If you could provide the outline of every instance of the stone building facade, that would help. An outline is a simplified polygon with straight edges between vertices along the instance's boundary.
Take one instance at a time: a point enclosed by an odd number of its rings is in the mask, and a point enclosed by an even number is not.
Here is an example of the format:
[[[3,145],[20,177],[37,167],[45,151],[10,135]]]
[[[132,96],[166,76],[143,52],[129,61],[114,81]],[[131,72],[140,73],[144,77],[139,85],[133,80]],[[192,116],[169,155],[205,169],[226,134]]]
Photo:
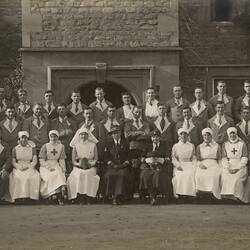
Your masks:
[[[22,27],[19,18],[16,19],[17,37],[16,43],[10,44],[15,52],[18,43],[21,48],[25,74],[24,87],[28,89],[32,101],[41,101],[43,97],[41,93],[50,87],[55,91],[58,101],[68,100],[72,89],[76,87],[80,89],[83,97],[87,104],[92,101],[94,86],[103,86],[107,93],[113,92],[108,97],[118,106],[120,101],[119,93],[126,90],[131,92],[135,102],[140,103],[144,100],[142,90],[149,86],[156,86],[163,101],[170,98],[172,86],[178,84],[183,86],[188,99],[192,100],[192,93],[195,86],[204,86],[207,98],[214,94],[214,86],[218,79],[226,79],[229,84],[229,90],[232,95],[240,94],[239,86],[245,78],[250,78],[249,67],[250,63],[249,54],[249,20],[248,11],[249,1],[244,0],[121,0],[21,0],[19,6],[9,5],[9,9],[16,8],[17,18],[22,12]],[[222,2],[229,5],[228,13],[218,19],[218,7]]]

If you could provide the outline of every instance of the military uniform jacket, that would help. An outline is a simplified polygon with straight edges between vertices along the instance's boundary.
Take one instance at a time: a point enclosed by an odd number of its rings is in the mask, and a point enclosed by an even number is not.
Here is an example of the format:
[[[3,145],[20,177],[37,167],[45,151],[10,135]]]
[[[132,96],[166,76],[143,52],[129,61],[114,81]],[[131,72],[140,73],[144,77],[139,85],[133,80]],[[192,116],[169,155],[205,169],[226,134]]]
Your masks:
[[[241,121],[242,122],[239,122],[236,126],[238,134],[238,135],[245,143],[247,146],[249,154],[250,152],[250,121],[248,121],[248,132],[246,135],[245,126],[245,122]]]
[[[13,119],[12,126],[12,131],[9,127],[9,123],[7,118],[4,119],[4,120],[0,122],[0,129],[1,141],[4,147],[11,149],[15,146],[17,145],[18,137],[18,133],[21,129],[22,128],[22,124],[19,120],[15,119]]]
[[[182,111],[183,107],[188,106],[190,105],[189,101],[184,98],[182,98],[182,103],[179,105],[176,104],[175,99],[176,98],[173,98],[166,102],[167,112],[168,113],[171,120],[175,122],[177,122],[181,120],[182,118]]]
[[[20,102],[19,102],[14,105],[16,112],[17,116],[21,118],[22,120],[26,119],[31,116],[33,115],[33,106],[30,102],[26,101],[25,104]]]
[[[48,120],[42,117],[40,117],[41,122],[39,127],[34,116],[32,116],[24,120],[22,130],[26,131],[28,132],[30,136],[29,138],[36,144],[36,148],[39,150],[42,146],[44,144],[48,142],[49,124]]]
[[[240,96],[236,101],[234,108],[234,114],[235,118],[239,121],[241,120],[241,109],[245,107],[246,107],[250,108],[249,103],[250,105],[250,100],[248,100],[248,98],[245,94],[244,96]]]
[[[102,103],[103,108],[102,110],[100,106],[99,108],[99,103],[96,101],[93,102],[89,105],[92,110],[93,110],[94,116],[94,120],[97,122],[99,122],[103,120],[107,117],[107,110],[108,106],[112,105],[112,103],[106,100],[105,99]]]
[[[83,113],[84,109],[88,108],[88,106],[82,103],[79,103],[78,107],[78,111],[76,112],[74,108],[74,106],[71,102],[67,107],[68,111],[68,114],[69,118],[70,118],[76,121],[77,126],[84,121],[84,118]]]
[[[209,119],[208,123],[208,127],[210,127],[213,131],[213,138],[218,144],[222,144],[224,142],[228,139],[227,134],[227,129],[230,127],[234,126],[234,122],[232,118],[228,116],[224,115],[225,120],[220,126],[216,120],[217,115],[216,117],[216,115]]]
[[[51,120],[56,119],[54,118],[58,117],[57,109],[57,105],[53,103],[52,102],[51,109],[49,112],[48,107],[46,103],[43,107],[43,114],[46,119]]]
[[[140,119],[139,127],[136,125],[134,120],[131,120],[125,124],[124,130],[125,138],[127,138],[129,142],[130,148],[130,150],[137,149],[138,151],[138,149],[143,151],[147,145],[150,141],[150,126],[148,122],[141,120]],[[138,131],[141,131],[145,133],[145,135],[136,135],[137,130]]]
[[[201,103],[201,107],[202,108],[198,109],[198,105],[196,101],[191,104],[190,103],[190,107],[192,112],[192,117],[196,120],[202,124],[203,128],[205,128],[207,124],[207,121],[214,115],[215,115],[212,105],[204,100],[202,100]]]

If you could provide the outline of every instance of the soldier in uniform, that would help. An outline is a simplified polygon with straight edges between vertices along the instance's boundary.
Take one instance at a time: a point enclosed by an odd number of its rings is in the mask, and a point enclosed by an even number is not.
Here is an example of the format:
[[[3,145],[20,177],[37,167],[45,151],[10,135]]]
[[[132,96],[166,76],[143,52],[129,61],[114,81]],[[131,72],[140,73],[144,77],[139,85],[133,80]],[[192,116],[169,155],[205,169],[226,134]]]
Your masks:
[[[134,106],[131,102],[131,96],[128,92],[124,92],[120,95],[122,95],[122,98],[123,106],[118,109],[117,110],[117,118],[122,122],[126,122],[133,119],[133,110]]]
[[[154,88],[150,87],[151,88],[147,88],[146,93],[146,100],[144,104],[143,105],[143,116],[147,121],[151,122],[155,120],[157,118],[158,114],[158,106],[157,108],[158,100],[156,98],[156,93]]]
[[[104,88],[99,87],[95,89],[95,93],[96,101],[92,102],[89,106],[92,108],[94,115],[94,120],[97,122],[99,122],[105,119],[107,115],[107,110],[108,106],[112,105],[112,103],[106,100],[105,99],[105,93],[103,89]]]
[[[216,110],[217,102],[220,101],[224,102],[225,107],[224,105],[225,114],[230,117],[233,118],[233,107],[234,103],[233,98],[228,95],[227,96],[226,89],[226,82],[221,80],[222,81],[218,81],[217,86],[218,94],[210,98],[209,102],[212,106],[214,110],[214,113],[216,113]]]
[[[166,102],[167,109],[167,113],[171,114],[170,115],[170,119],[176,122],[180,121],[182,118],[182,108],[190,105],[190,104],[184,97],[183,99],[183,94],[182,87],[180,86],[174,86],[173,89],[173,98]]]
[[[82,103],[81,100],[81,96],[79,91],[77,90],[73,90],[71,96],[72,101],[67,107],[67,108],[69,112],[69,117],[76,121],[77,126],[84,121],[84,117],[83,115],[84,109],[88,108],[88,106]]]
[[[43,144],[48,142],[49,125],[48,120],[43,117],[42,114],[42,104],[38,103],[33,106],[33,115],[30,117],[24,120],[22,130],[29,132],[30,140],[34,142],[36,146],[37,152],[38,154]]]
[[[18,97],[19,101],[15,104],[16,114],[17,112],[17,117],[19,117],[23,120],[31,116],[32,116],[33,113],[32,108],[33,110],[33,105],[27,100],[28,94],[27,96],[27,91],[23,89],[19,89],[18,92]]]
[[[203,128],[205,128],[207,126],[207,122],[214,114],[213,108],[211,105],[211,104],[204,100],[203,95],[203,91],[201,87],[196,87],[195,90],[195,94],[194,92],[195,98],[196,100],[190,105],[192,113],[192,117],[196,120],[196,119],[201,122]]]
[[[176,134],[175,132],[176,140],[177,142],[177,132],[180,128],[184,128],[187,132],[188,130],[189,138],[190,142],[196,146],[198,146],[202,141],[201,130],[202,132],[202,127],[201,123],[196,120],[192,117],[191,108],[188,106],[184,107],[183,106],[182,113],[183,117],[183,121],[181,121],[177,122],[176,127]]]
[[[216,142],[221,145],[227,140],[227,132],[226,132],[228,128],[234,126],[234,122],[233,119],[225,114],[225,105],[223,101],[218,101],[216,105],[216,115],[209,119],[208,123],[208,127],[209,127],[212,129],[214,137],[213,137]]]
[[[13,147],[17,145],[18,137],[18,133],[21,129],[22,125],[20,121],[15,118],[16,114],[15,115],[15,110],[14,106],[8,106],[5,111],[6,117],[3,121],[0,122],[0,131],[1,141],[3,146],[6,147],[7,151],[10,152],[12,151]]]
[[[58,116],[57,110],[57,106],[54,102],[54,94],[52,90],[47,90],[44,95],[45,105],[43,107],[43,115],[50,121],[54,119]]]

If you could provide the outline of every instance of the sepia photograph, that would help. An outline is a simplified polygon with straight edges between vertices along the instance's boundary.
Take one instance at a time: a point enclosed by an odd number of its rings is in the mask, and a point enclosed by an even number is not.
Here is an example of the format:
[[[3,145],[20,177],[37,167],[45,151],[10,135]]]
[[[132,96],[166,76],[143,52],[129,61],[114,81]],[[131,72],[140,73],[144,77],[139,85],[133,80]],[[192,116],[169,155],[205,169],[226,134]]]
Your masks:
[[[0,250],[250,250],[250,0],[0,0]]]

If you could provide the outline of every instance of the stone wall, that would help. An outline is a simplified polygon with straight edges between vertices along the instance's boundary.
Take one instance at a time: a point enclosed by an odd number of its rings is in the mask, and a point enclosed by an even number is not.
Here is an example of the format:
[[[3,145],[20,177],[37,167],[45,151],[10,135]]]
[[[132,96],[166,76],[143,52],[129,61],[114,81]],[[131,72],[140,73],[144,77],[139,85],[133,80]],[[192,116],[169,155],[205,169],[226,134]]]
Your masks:
[[[5,65],[5,69],[7,65],[12,65],[13,61],[16,57],[18,52],[18,48],[20,48],[22,39],[21,36],[21,0],[1,0],[0,3],[0,65]]]
[[[249,37],[250,31],[246,25],[239,21],[239,19],[246,10],[250,2],[245,0],[234,0],[233,2],[234,6],[232,22],[223,23],[213,22],[211,19],[211,0],[180,0],[179,6],[180,36],[180,45],[183,49],[180,60],[180,80],[186,91],[191,99],[194,87],[198,85],[205,86],[207,79],[207,72],[205,68],[189,67],[192,65],[203,65],[250,64],[250,43]]]
[[[23,8],[24,33],[23,34],[23,47],[42,48],[50,47],[67,48],[100,48],[104,47],[121,48],[154,47],[159,47],[178,46],[178,1],[174,0],[66,0],[25,0]]]

